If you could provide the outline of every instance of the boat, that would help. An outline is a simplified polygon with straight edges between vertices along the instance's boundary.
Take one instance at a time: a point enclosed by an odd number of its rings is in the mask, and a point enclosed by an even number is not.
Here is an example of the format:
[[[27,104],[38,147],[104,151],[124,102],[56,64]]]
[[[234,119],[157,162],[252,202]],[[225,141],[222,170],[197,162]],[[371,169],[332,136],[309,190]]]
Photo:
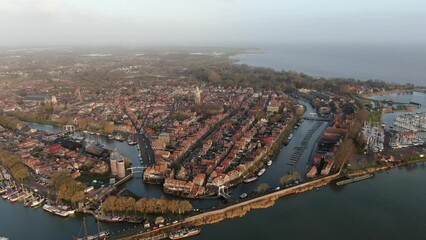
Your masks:
[[[267,170],[264,168],[262,168],[257,174],[258,177],[262,176],[265,172]]]
[[[243,199],[247,197],[249,195],[246,193],[242,193],[240,196],[241,199]]]
[[[133,140],[133,139],[129,137],[127,141],[128,145],[132,146],[137,144],[137,142]]]
[[[102,230],[101,232],[100,228],[99,221],[97,221],[98,230],[98,234],[88,235],[87,230],[86,221],[84,217],[83,222],[84,236],[79,238],[74,238],[77,240],[102,240],[107,239],[110,234],[108,230]]]
[[[6,190],[8,191],[3,195],[2,196],[3,199],[7,199],[8,198],[12,195],[13,195],[18,192],[16,189],[8,189],[10,190]]]
[[[62,206],[57,206],[58,209],[68,213],[70,215],[74,214],[75,213],[75,209],[72,209],[71,207],[64,205]]]
[[[199,234],[201,231],[201,229],[199,228],[186,229],[188,228],[180,230],[179,230],[175,232],[170,234],[169,237],[172,240],[181,239],[193,236]]]
[[[59,209],[55,209],[57,210],[54,210],[53,214],[63,217],[65,217],[69,216],[69,212],[68,211],[64,211]]]
[[[272,164],[272,160],[269,160],[266,164],[268,165],[266,166],[271,166]]]
[[[287,139],[289,142],[292,138],[293,136],[292,132],[291,135],[290,133]]]
[[[246,177],[243,181],[245,182],[243,183],[249,183],[253,182],[257,180],[257,177],[255,176],[247,178]]]
[[[16,194],[10,197],[9,200],[11,203],[15,203],[16,201],[20,200],[26,196],[26,193],[21,192],[21,193]]]
[[[284,146],[287,146],[289,144],[289,140],[287,138],[283,143]]]
[[[41,206],[41,205],[45,200],[45,198],[41,198],[37,200],[36,200],[31,203],[31,207],[36,208],[40,206]]]
[[[48,204],[44,204],[43,207],[44,210],[48,212],[59,216],[66,217],[69,215],[68,211],[64,211],[52,205]]]
[[[121,142],[125,140],[121,135],[122,134],[118,134],[113,138],[116,140]]]
[[[24,200],[24,206],[26,207],[30,207],[33,201],[33,199],[32,195],[27,196]]]
[[[143,218],[133,217],[128,217],[124,220],[129,223],[139,224],[144,222],[144,219]]]
[[[106,222],[123,222],[125,218],[116,216],[112,216],[97,214],[96,216],[95,214],[95,218],[99,221]]]
[[[6,193],[7,192],[7,188],[4,188],[0,189],[0,195]]]
[[[53,206],[48,204],[44,204],[43,206],[43,210],[44,210],[48,212],[53,213],[54,209],[54,207]]]

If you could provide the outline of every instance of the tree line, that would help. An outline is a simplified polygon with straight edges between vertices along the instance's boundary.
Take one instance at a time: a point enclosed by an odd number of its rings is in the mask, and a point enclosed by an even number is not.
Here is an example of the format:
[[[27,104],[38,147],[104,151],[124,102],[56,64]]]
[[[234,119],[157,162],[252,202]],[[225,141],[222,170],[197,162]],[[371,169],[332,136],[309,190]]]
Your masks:
[[[54,187],[56,191],[57,195],[58,198],[74,204],[80,201],[84,200],[85,195],[84,194],[84,190],[86,186],[84,184],[73,179],[67,171],[60,171],[55,173],[54,173],[50,179],[50,185],[51,183]]]
[[[379,80],[374,80],[362,81],[350,78],[325,78],[313,77],[303,73],[292,71],[279,71],[269,68],[255,67],[244,65],[229,64],[225,65],[214,66],[207,68],[193,68],[189,70],[189,79],[213,85],[220,85],[226,87],[252,87],[258,90],[274,90],[287,92],[291,92],[303,88],[314,89],[318,91],[325,91],[343,94],[349,92],[349,85],[362,85],[371,88],[382,88],[389,90],[397,88],[408,87],[396,84],[392,84]]]
[[[13,177],[14,178],[21,181],[26,179],[29,177],[30,173],[27,166],[25,165],[20,157],[8,151],[1,149],[0,150],[0,163],[5,167],[9,169]]]
[[[141,198],[137,200],[131,197],[126,197],[108,196],[102,205],[102,209],[104,212],[126,214],[165,214],[163,213],[179,214],[188,212],[192,211],[193,208],[190,202],[186,200],[170,200],[162,198],[158,199],[152,198]]]

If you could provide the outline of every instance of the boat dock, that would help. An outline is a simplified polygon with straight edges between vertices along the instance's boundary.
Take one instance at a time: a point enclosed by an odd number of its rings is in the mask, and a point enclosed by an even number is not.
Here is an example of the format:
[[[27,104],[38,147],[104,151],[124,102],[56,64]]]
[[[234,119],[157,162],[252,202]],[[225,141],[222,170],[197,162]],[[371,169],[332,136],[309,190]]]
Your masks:
[[[317,122],[312,128],[308,130],[303,139],[300,147],[294,147],[294,151],[295,150],[290,158],[290,161],[286,164],[293,167],[296,166],[300,158],[303,153],[308,147],[309,140],[310,140],[315,132],[322,126],[323,122]]]
[[[373,174],[366,174],[361,176],[360,176],[344,180],[340,181],[335,184],[338,186],[340,186],[356,182],[368,179],[374,176]]]

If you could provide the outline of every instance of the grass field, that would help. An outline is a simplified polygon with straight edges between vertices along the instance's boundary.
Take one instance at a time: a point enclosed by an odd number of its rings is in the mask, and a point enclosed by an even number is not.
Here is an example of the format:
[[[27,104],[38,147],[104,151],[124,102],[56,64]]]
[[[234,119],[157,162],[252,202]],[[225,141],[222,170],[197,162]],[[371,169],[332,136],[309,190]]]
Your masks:
[[[381,117],[382,119],[381,112],[372,110],[373,111],[369,111],[369,121],[372,122],[381,122]]]

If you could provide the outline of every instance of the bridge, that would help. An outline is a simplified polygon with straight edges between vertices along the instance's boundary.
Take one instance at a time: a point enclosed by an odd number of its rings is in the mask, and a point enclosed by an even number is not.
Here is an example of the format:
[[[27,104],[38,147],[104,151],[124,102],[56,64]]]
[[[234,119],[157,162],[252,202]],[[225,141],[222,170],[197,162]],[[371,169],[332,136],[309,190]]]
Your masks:
[[[132,175],[135,173],[143,173],[144,171],[144,169],[148,168],[145,166],[135,166],[137,167],[131,167],[126,169],[129,170],[130,170]]]
[[[118,186],[133,178],[135,174],[131,173],[127,175],[114,184],[107,187],[103,189],[99,192],[98,192],[96,197],[94,198],[98,201],[101,201],[111,194]]]
[[[68,133],[74,133],[76,129],[74,125],[64,125],[63,128],[64,131]]]
[[[307,116],[303,116],[305,117],[301,117],[305,120],[317,121],[330,122],[331,120],[332,119],[327,117],[323,117]]]
[[[220,187],[219,185],[218,192],[218,197],[222,197],[226,199],[232,198],[231,197],[228,193],[228,188],[226,186],[222,185]]]

